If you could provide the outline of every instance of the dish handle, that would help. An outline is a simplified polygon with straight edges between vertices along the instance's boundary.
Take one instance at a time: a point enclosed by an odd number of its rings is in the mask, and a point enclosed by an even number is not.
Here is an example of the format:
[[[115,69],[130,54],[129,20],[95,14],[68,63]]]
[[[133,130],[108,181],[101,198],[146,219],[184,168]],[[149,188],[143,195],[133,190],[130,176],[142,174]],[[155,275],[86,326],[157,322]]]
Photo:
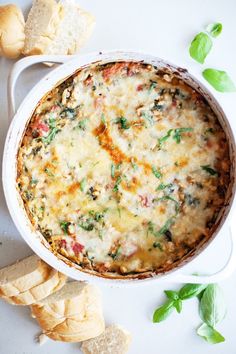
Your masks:
[[[19,77],[24,70],[31,66],[35,64],[42,63],[62,64],[64,63],[71,59],[74,56],[66,55],[34,55],[36,56],[32,56],[26,57],[16,62],[13,67],[8,78],[8,86],[7,90],[8,94],[8,116],[10,120],[12,119],[16,111],[15,96],[16,84]]]
[[[195,274],[190,275],[181,273],[166,275],[164,280],[169,282],[182,283],[192,283],[196,284],[197,283],[199,284],[214,283],[222,281],[229,277],[235,270],[236,266],[236,227],[232,219],[230,229],[230,234],[231,248],[229,257],[225,265],[217,272],[213,274],[209,275],[193,275]]]

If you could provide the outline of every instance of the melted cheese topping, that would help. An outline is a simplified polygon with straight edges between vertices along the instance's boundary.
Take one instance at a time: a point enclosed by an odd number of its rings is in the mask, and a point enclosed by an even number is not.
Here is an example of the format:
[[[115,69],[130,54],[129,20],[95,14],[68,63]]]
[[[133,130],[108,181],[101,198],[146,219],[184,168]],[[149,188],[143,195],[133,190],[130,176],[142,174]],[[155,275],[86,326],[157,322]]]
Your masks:
[[[85,268],[101,273],[136,274],[150,271],[158,273],[169,268],[211,236],[211,229],[224,203],[226,190],[229,179],[229,154],[225,134],[210,107],[198,93],[169,73],[157,71],[153,66],[137,63],[118,62],[86,68],[78,72],[50,92],[38,105],[27,127],[18,155],[18,186],[30,220],[49,242],[53,250]]]

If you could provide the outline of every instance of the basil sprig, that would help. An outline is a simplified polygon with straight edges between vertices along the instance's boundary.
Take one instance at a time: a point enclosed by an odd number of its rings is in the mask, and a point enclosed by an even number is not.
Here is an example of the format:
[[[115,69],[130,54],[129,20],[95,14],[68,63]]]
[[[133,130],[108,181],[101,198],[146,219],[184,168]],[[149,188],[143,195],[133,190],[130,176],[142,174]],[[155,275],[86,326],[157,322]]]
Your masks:
[[[191,43],[189,50],[190,55],[193,59],[202,64],[204,63],[206,57],[210,51],[212,47],[212,41],[210,37],[205,33],[203,32],[201,32],[196,35]]]
[[[213,344],[219,343],[225,341],[225,339],[215,328],[216,324],[217,324],[224,319],[226,312],[226,307],[223,296],[222,291],[217,284],[186,284],[178,291],[169,290],[165,290],[167,300],[165,304],[155,310],[153,316],[153,322],[158,323],[168,318],[172,312],[176,309],[177,312],[180,313],[182,309],[182,305],[183,301],[194,297],[198,297],[200,302],[200,316],[204,323],[197,329],[197,334],[210,343]]]

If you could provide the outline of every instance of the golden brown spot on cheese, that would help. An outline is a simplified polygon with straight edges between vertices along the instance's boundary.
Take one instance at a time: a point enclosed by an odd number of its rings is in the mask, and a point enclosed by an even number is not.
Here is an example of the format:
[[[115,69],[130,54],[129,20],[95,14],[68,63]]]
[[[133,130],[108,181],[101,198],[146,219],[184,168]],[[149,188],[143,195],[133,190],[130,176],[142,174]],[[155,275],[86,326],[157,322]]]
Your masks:
[[[141,184],[140,182],[136,177],[132,177],[132,180],[128,183],[124,181],[123,183],[122,181],[122,186],[123,188],[131,193],[136,193],[138,188],[142,185]]]
[[[109,133],[109,130],[102,122],[98,127],[94,129],[93,133],[99,140],[99,142],[102,148],[108,152],[114,162],[114,163],[118,164],[125,161],[129,160],[127,156],[116,146],[115,146],[113,141]]]
[[[77,192],[78,189],[80,189],[80,184],[79,182],[75,182],[69,186],[67,190],[69,192],[67,193],[74,194],[76,192]]]
[[[58,201],[62,196],[66,194],[64,191],[58,191],[57,193],[56,191],[55,197]]]
[[[180,167],[184,167],[188,165],[189,158],[185,157],[181,158],[178,160],[178,166]]]

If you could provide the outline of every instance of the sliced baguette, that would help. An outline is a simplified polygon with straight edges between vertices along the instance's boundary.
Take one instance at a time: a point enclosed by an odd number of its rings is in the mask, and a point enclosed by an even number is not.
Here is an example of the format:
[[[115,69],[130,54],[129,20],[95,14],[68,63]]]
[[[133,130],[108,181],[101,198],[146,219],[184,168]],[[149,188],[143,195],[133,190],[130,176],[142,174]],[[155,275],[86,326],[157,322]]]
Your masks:
[[[86,11],[82,9],[72,0],[63,0],[59,3],[61,3],[64,13],[64,17],[60,23],[55,37],[46,50],[47,54],[73,54],[78,53],[80,49],[85,43],[91,35],[94,28],[95,22],[95,18],[91,14]]]
[[[63,287],[66,281],[66,276],[51,268],[51,270],[47,278],[40,284],[34,287],[30,288],[30,289],[15,296],[10,297],[6,297],[5,300],[12,304],[17,305],[30,305],[41,300]]]
[[[63,7],[54,0],[34,0],[33,4],[28,16],[25,27],[25,46],[24,44],[23,54],[28,55],[46,54],[49,44],[54,40],[59,24],[63,17]]]
[[[95,286],[87,284],[83,282],[69,282],[61,289],[38,303],[31,305],[32,314],[36,319],[46,335],[52,339],[70,342],[78,342],[97,336],[103,332],[105,328],[104,320],[102,312],[101,297],[99,290]]]
[[[0,269],[0,296],[14,296],[26,291],[42,283],[48,276],[50,272],[51,268],[38,257],[36,255],[32,255],[10,266]]]
[[[60,54],[64,55],[77,53],[90,36],[94,28],[95,20],[93,16],[79,7],[73,0],[66,0],[58,3],[54,0],[35,0],[29,14],[28,18],[26,22],[25,31],[26,38],[23,52],[25,55],[40,54]]]
[[[118,325],[112,325],[107,327],[103,333],[99,336],[95,338],[87,340],[82,343],[81,349],[84,354],[125,354],[128,352],[131,341],[131,336],[129,332],[128,332]]]

